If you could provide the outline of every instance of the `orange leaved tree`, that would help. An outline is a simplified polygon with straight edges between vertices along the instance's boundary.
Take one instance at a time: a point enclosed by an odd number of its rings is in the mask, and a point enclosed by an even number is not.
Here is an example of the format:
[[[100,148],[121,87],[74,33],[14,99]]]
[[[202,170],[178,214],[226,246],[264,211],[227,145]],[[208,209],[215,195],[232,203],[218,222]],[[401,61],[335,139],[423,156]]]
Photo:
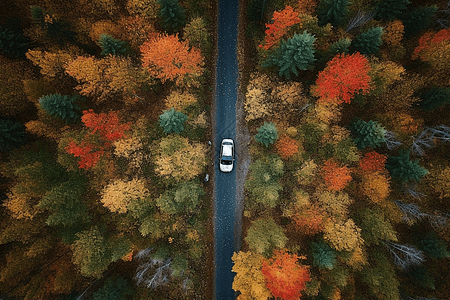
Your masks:
[[[198,85],[195,79],[203,73],[203,58],[199,49],[194,47],[190,48],[188,40],[180,41],[177,35],[161,35],[144,43],[140,48],[142,56],[142,66],[146,68],[150,75],[160,79],[163,83],[169,80],[173,80],[180,85]]]
[[[297,140],[293,139],[288,136],[282,136],[275,144],[277,151],[277,152],[282,159],[287,159],[298,152],[299,148],[299,144]]]
[[[345,188],[345,187],[352,179],[350,174],[350,170],[345,166],[340,167],[337,162],[331,160],[327,160],[324,164],[322,168],[322,172],[321,173],[325,181],[328,190],[335,191],[339,191]]]
[[[369,61],[364,56],[357,52],[351,55],[343,54],[337,54],[333,59],[328,62],[326,67],[323,71],[319,72],[314,92],[320,97],[318,101],[331,102],[338,104],[344,103],[349,103],[356,93],[368,94],[370,87],[371,76],[369,76],[370,66]]]
[[[366,153],[363,158],[359,161],[360,168],[364,171],[371,171],[375,172],[382,171],[385,169],[385,165],[387,157],[374,151],[373,151]]]
[[[300,257],[294,254],[290,254],[283,250],[278,250],[274,252],[273,257],[268,260],[264,259],[262,262],[262,268],[261,270],[265,278],[267,287],[275,298],[280,298],[286,300],[297,300],[301,297],[301,293],[306,287],[306,282],[311,280],[308,266],[299,265],[298,260]]]
[[[287,33],[290,26],[300,23],[301,19],[298,17],[298,13],[294,11],[291,6],[286,6],[283,10],[279,11],[275,11],[273,14],[272,22],[266,24],[265,36],[265,40],[260,46],[267,50],[280,41],[281,38]]]
[[[324,229],[324,225],[326,218],[325,214],[318,206],[314,205],[309,205],[311,206],[306,206],[299,209],[295,211],[291,217],[295,223],[295,227],[299,230],[304,234],[309,235],[314,235],[320,232]]]
[[[111,149],[113,142],[125,137],[125,131],[129,130],[131,126],[130,123],[121,123],[117,114],[117,112],[113,112],[96,114],[92,109],[85,111],[84,110],[81,119],[86,128],[90,129],[80,144],[71,139],[65,149],[68,153],[80,158],[79,163],[79,168],[90,169],[96,165],[107,149]]]
[[[426,58],[428,51],[433,51],[435,47],[450,40],[450,29],[443,29],[434,34],[430,32],[423,34],[419,40],[419,45],[414,50],[412,57],[412,59],[417,59],[419,56],[422,60]]]

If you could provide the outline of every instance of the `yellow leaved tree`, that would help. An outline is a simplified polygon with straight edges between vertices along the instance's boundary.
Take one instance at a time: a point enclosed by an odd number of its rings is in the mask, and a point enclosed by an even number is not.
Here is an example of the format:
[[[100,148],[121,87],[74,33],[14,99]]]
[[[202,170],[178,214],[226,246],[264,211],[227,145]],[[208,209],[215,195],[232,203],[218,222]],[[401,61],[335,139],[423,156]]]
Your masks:
[[[346,222],[333,220],[325,224],[324,233],[324,239],[335,249],[339,251],[354,251],[357,247],[361,247],[364,241],[361,236],[361,229],[356,225],[352,219],[348,219]]]
[[[266,286],[265,277],[261,271],[262,265],[262,259],[264,258],[261,254],[257,254],[250,252],[245,252],[241,251],[233,254],[232,258],[234,265],[232,271],[236,273],[232,286],[233,290],[241,292],[237,299],[238,300],[262,300],[271,298],[272,295]]]
[[[146,182],[141,179],[134,179],[127,181],[118,179],[111,182],[104,188],[102,192],[101,201],[106,208],[113,212],[124,213],[128,211],[127,207],[133,200],[144,199],[149,196],[150,193],[146,186]]]

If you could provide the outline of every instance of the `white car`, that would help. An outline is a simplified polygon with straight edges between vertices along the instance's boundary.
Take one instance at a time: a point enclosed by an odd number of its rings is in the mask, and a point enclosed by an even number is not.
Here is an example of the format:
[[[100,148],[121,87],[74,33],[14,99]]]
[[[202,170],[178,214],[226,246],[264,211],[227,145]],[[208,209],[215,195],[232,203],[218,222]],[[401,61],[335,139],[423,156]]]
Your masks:
[[[225,172],[231,172],[233,170],[233,166],[235,157],[234,142],[232,139],[223,139],[221,143],[220,154],[219,163],[219,167],[220,171]]]

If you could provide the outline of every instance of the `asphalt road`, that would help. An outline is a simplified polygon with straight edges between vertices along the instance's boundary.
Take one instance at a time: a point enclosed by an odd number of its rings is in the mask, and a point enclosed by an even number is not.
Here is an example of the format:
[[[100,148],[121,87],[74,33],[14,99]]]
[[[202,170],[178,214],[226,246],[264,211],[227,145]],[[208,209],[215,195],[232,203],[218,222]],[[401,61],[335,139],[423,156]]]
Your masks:
[[[232,283],[234,275],[231,271],[232,265],[231,257],[235,249],[234,240],[234,232],[236,197],[236,168],[230,173],[221,173],[218,168],[218,162],[220,147],[220,143],[223,138],[231,138],[236,140],[236,106],[238,86],[237,41],[238,11],[238,0],[221,0],[219,4],[218,29],[218,53],[216,71],[216,85],[215,108],[216,116],[215,127],[215,148],[216,152],[215,175],[214,217],[215,247],[215,298],[219,300],[230,300],[236,298],[232,287]],[[236,157],[235,166],[237,161],[238,157]]]

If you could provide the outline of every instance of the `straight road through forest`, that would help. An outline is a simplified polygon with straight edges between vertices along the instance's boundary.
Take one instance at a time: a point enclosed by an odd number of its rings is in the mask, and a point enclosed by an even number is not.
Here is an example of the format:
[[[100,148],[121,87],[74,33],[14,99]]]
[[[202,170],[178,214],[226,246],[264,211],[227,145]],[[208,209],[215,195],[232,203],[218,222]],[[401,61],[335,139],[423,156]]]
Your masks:
[[[232,288],[233,275],[231,271],[232,265],[231,257],[235,250],[234,239],[234,231],[236,199],[236,162],[240,157],[236,157],[234,170],[230,173],[221,173],[218,168],[218,160],[220,148],[220,143],[223,138],[231,138],[236,140],[236,105],[238,89],[237,37],[238,15],[238,0],[223,0],[219,2],[218,23],[218,45],[216,71],[215,120],[215,183],[214,206],[214,248],[215,276],[214,280],[215,286],[215,299],[222,300],[230,300],[235,299],[235,294]]]

